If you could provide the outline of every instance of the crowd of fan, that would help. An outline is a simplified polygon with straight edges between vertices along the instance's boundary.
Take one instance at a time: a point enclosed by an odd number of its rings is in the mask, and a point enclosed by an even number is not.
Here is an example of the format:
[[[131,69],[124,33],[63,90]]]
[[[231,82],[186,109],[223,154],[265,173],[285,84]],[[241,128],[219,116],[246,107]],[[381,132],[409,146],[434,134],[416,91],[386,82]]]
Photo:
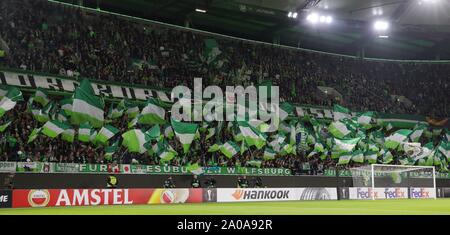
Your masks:
[[[4,58],[0,58],[0,65],[9,67],[69,76],[81,76],[102,80],[145,85],[157,88],[171,88],[178,85],[192,86],[193,77],[203,77],[203,85],[255,85],[265,80],[272,80],[274,84],[280,86],[281,99],[295,103],[330,106],[334,103],[338,103],[355,111],[368,110],[391,113],[419,114],[436,117],[448,117],[450,111],[448,97],[450,78],[450,64],[407,63],[371,61],[316,53],[217,37],[220,51],[220,63],[206,63],[205,58],[205,39],[214,37],[209,35],[155,25],[146,24],[108,15],[87,13],[81,10],[69,7],[65,7],[39,0],[2,0],[0,4],[0,35],[10,49]],[[328,86],[334,88],[344,96],[342,100],[317,96],[317,86]],[[410,100],[412,104],[402,102],[398,96],[403,96]]]
[[[213,36],[159,26],[140,23],[106,15],[90,14],[76,9],[59,6],[40,0],[1,0],[0,5],[0,36],[9,48],[5,56],[0,58],[0,66],[70,76],[79,76],[130,84],[138,84],[165,89],[180,85],[192,86],[193,77],[202,77],[204,85],[256,85],[268,79],[280,87],[281,99],[295,103],[328,106],[338,103],[355,111],[370,110],[382,112],[419,114],[437,117],[449,117],[448,93],[450,80],[450,64],[378,62],[329,55],[216,37],[221,53],[218,57],[219,63],[206,63],[204,40]],[[0,135],[0,161],[37,161],[79,163],[105,163],[113,161],[124,163],[185,165],[199,161],[202,166],[249,166],[247,162],[255,158],[261,158],[264,150],[247,151],[243,156],[228,159],[219,153],[211,154],[206,150],[218,140],[206,140],[203,133],[199,141],[194,141],[188,154],[177,157],[168,163],[161,163],[158,157],[129,153],[123,147],[110,159],[104,157],[104,148],[76,141],[70,144],[57,138],[53,139],[41,136],[28,145],[28,136],[34,128],[42,126],[26,110],[26,103],[22,102],[6,114],[6,119],[14,120],[9,128]],[[298,173],[307,162],[314,173],[337,163],[328,156],[324,161],[317,156],[307,159],[308,152],[298,151],[296,156],[287,156],[270,161],[263,161],[261,167],[289,167]],[[317,96],[317,86],[333,87],[343,95],[343,100]],[[112,125],[121,129],[123,134],[129,120],[126,116],[114,121]],[[222,142],[232,139],[232,133],[225,129],[220,138]],[[168,142],[177,152],[182,153],[182,146],[173,139]],[[413,104],[408,105],[391,96],[406,96]]]
[[[105,164],[114,162],[124,164],[163,165],[184,166],[190,164],[199,163],[203,166],[249,166],[248,161],[255,159],[262,159],[264,149],[260,150],[251,150],[230,159],[219,153],[209,153],[208,150],[210,146],[217,142],[224,142],[233,139],[233,131],[223,127],[221,135],[216,135],[210,139],[206,140],[206,133],[201,132],[200,136],[200,140],[193,142],[188,153],[183,155],[183,146],[174,138],[170,139],[166,138],[170,146],[180,154],[169,162],[164,162],[156,155],[152,155],[147,152],[143,154],[133,153],[128,152],[125,147],[120,146],[118,151],[115,152],[111,158],[105,157],[105,146],[82,142],[77,139],[72,143],[64,141],[59,138],[53,139],[41,134],[32,142],[28,143],[29,137],[33,129],[41,127],[43,124],[35,120],[27,107],[26,102],[21,102],[12,110],[7,112],[2,120],[13,120],[11,124],[5,131],[0,134],[0,161],[45,162],[73,163]],[[301,169],[304,163],[309,162],[302,152],[295,156],[287,156],[269,161],[263,161],[260,167],[289,168],[296,171]],[[125,113],[121,118],[113,120],[111,124],[119,129],[121,134],[127,131],[130,120]],[[117,141],[121,142],[122,138],[119,133],[108,142],[112,143]],[[323,163],[332,164],[331,158]],[[144,127],[137,124],[136,128]],[[312,165],[317,160],[311,160]],[[162,134],[165,131],[161,129]],[[106,106],[105,110],[109,110]]]
[[[36,121],[30,111],[27,102],[19,102],[14,109],[7,112],[3,118],[3,123],[7,120],[12,120],[11,125],[0,134],[0,161],[44,162],[73,163],[107,164],[112,163],[154,165],[162,165],[185,166],[191,164],[198,163],[202,166],[226,166],[233,167],[237,166],[256,167],[249,163],[253,160],[262,160],[259,167],[266,168],[288,168],[297,174],[321,174],[327,169],[336,167],[337,159],[332,159],[331,152],[327,153],[325,158],[321,158],[320,153],[308,156],[313,151],[314,143],[308,143],[303,147],[298,139],[296,154],[277,157],[273,160],[263,160],[264,148],[260,150],[252,148],[229,159],[219,152],[211,153],[208,150],[210,146],[216,143],[224,143],[233,139],[236,132],[233,128],[222,128],[219,133],[208,139],[205,131],[200,130],[200,139],[193,142],[188,153],[183,155],[183,147],[177,139],[164,137],[178,154],[175,158],[169,161],[162,161],[157,154],[146,152],[142,154],[128,152],[126,148],[122,146],[110,157],[105,156],[105,146],[82,142],[77,139],[72,143],[67,142],[59,138],[50,138],[41,134],[33,141],[28,143],[29,137],[33,129],[42,127],[43,123]],[[128,124],[131,118],[124,114],[121,118],[113,119],[110,124],[119,129],[122,134],[129,129]],[[444,134],[440,136],[422,136],[420,142],[424,144],[431,141],[434,145],[438,144]],[[395,155],[393,164],[398,164],[402,153],[391,150],[392,154]],[[122,142],[121,134],[117,134],[108,142],[111,144],[117,141]],[[325,139],[330,136],[326,128],[322,128],[320,135]],[[309,130],[313,129],[310,122],[306,121],[301,124]],[[149,129],[148,125],[137,124],[134,128],[143,129]],[[357,166],[362,164],[352,162],[344,168]],[[385,131],[385,137],[393,132]],[[305,136],[298,134],[297,138],[305,138]],[[161,133],[164,133],[164,127],[161,125]],[[109,108],[106,104],[105,114]]]

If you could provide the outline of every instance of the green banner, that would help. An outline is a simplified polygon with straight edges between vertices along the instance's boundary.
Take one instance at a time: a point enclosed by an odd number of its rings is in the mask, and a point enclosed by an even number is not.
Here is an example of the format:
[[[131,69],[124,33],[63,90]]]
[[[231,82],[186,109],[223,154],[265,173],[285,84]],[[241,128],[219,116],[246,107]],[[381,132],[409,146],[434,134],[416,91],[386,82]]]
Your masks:
[[[237,167],[202,167],[204,174],[231,175],[249,175],[272,176],[287,176],[291,175],[290,169],[282,168],[259,168]],[[150,165],[127,165],[125,164],[117,166],[118,173],[131,174],[181,174],[192,175],[185,166],[172,166]],[[46,172],[65,173],[108,173],[108,164],[86,164],[64,163],[50,163],[50,171]],[[17,172],[45,172],[41,169],[43,168],[42,163],[23,164],[29,167],[17,167]]]

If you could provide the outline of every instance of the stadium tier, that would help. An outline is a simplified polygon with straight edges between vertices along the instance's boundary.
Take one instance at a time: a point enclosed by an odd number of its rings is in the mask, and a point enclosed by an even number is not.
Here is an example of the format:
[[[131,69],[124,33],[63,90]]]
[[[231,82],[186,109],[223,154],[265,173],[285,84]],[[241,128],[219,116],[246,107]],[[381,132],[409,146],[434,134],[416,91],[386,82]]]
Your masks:
[[[394,199],[448,197],[450,184],[450,114],[450,61],[404,61],[363,58],[288,47],[241,39],[162,23],[90,10],[44,0],[1,0],[0,5],[0,183],[4,182],[5,195],[15,199],[4,207],[27,207],[118,204],[122,205],[197,202],[276,201],[355,199]],[[202,78],[201,91],[197,90],[197,78]],[[214,119],[222,110],[226,119]],[[260,100],[268,93],[272,102]]]

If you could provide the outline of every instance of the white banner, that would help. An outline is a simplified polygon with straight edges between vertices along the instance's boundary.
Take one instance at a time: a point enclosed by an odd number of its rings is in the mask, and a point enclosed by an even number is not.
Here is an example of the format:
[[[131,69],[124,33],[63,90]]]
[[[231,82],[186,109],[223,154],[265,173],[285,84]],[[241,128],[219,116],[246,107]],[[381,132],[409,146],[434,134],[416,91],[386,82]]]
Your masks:
[[[48,89],[61,92],[74,92],[75,88],[78,86],[79,82],[74,80],[66,79],[54,76],[46,76],[25,72],[21,73],[2,71],[0,71],[0,84],[7,85],[11,85],[20,87],[33,88],[33,89],[40,88]],[[96,95],[103,95],[110,98],[123,98],[145,100],[151,97],[159,99],[166,102],[170,102],[170,96],[165,92],[142,88],[134,87],[130,87],[119,85],[104,84],[93,82],[92,83],[93,88]]]
[[[0,172],[15,172],[16,170],[16,162],[0,162]]]
[[[371,187],[351,187],[353,188],[349,188],[349,199],[356,199],[361,200],[368,199],[372,199],[373,195],[376,199],[397,199],[408,198],[408,189],[406,188],[374,188],[374,190],[373,191]]]
[[[413,187],[415,188],[410,188],[410,198],[415,199],[436,198],[436,192],[435,188],[419,188]]]
[[[217,202],[234,202],[257,201],[289,201],[312,200],[337,200],[337,192],[336,188],[217,188]]]

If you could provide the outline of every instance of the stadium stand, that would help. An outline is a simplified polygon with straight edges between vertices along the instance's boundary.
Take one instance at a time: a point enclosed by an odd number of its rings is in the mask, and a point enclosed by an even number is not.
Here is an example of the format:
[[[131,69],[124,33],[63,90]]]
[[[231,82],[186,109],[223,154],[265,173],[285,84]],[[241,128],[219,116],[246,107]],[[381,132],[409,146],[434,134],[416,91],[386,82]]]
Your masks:
[[[256,85],[268,80],[279,86],[283,101],[300,104],[331,107],[338,104],[355,111],[376,111],[382,113],[407,114],[417,114],[440,118],[449,117],[449,101],[450,65],[443,63],[380,61],[365,60],[285,48],[252,42],[236,40],[144,23],[140,23],[112,16],[87,13],[76,9],[50,4],[45,1],[25,1],[3,0],[0,4],[0,36],[11,49],[0,61],[1,67],[40,72],[71,77],[84,77],[127,84],[138,84],[158,89],[169,89],[181,84],[192,87],[193,77],[202,77],[205,85]],[[199,141],[194,141],[188,153],[168,161],[161,161],[159,157],[150,157],[146,154],[131,153],[121,146],[112,157],[105,157],[105,148],[77,141],[70,143],[58,138],[49,138],[40,134],[32,143],[27,142],[33,130],[42,126],[32,115],[27,102],[19,102],[15,108],[4,115],[4,120],[13,120],[11,124],[1,135],[0,144],[1,152],[0,161],[30,161],[80,163],[101,163],[116,162],[126,164],[134,162],[147,165],[164,164],[182,166],[198,163],[203,166],[241,166],[290,168],[294,173],[301,173],[307,164],[308,174],[319,174],[329,167],[335,167],[339,159],[332,157],[332,150],[322,153],[316,149],[319,139],[330,140],[329,126],[322,123],[318,130],[312,121],[304,121],[304,127],[310,137],[306,144],[298,147],[295,154],[289,153],[279,158],[263,160],[264,149],[240,153],[229,159],[219,152],[211,153],[207,150],[215,143],[225,143],[235,137],[234,129],[223,128],[220,134],[207,140],[205,131],[201,133]],[[448,143],[448,130],[440,129],[435,134],[429,127],[416,143],[432,143],[433,150]],[[395,148],[377,155],[378,162],[394,164],[405,164],[406,150]],[[397,129],[374,128],[365,130],[364,136],[380,149],[383,145],[370,138],[381,132],[383,137],[391,135]],[[341,99],[320,96],[318,86],[330,87],[342,95]],[[110,123],[124,133],[130,120],[126,114]],[[439,171],[448,171],[448,165],[444,154],[437,160],[432,160],[431,164],[439,165]],[[183,146],[173,137],[167,142],[178,153],[183,153]],[[208,56],[208,51],[217,46],[220,53],[211,60]],[[366,163],[354,161],[341,164],[345,167],[353,167]],[[369,150],[369,142],[357,147],[364,151]],[[121,141],[122,136],[117,134],[109,142]],[[25,101],[33,94],[25,94]],[[110,103],[103,109],[108,112]],[[425,161],[419,164],[430,164]]]

